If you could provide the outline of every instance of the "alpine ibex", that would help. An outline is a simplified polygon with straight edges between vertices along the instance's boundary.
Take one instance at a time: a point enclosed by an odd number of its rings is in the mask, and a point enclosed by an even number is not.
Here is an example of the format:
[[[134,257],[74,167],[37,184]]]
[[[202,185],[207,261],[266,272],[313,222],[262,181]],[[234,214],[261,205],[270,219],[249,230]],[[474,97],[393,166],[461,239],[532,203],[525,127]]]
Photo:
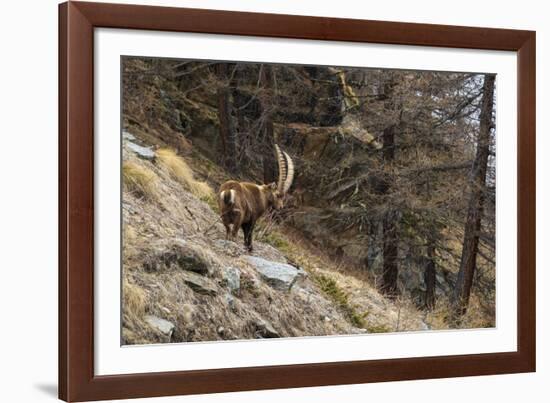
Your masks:
[[[219,191],[219,205],[222,220],[226,230],[226,239],[236,239],[239,228],[243,230],[245,247],[251,252],[253,251],[252,240],[252,234],[257,220],[270,208],[278,210],[282,208],[285,196],[292,184],[294,173],[294,165],[292,160],[286,152],[281,151],[276,144],[275,149],[278,166],[278,183],[260,185],[247,182],[228,181],[222,184]]]

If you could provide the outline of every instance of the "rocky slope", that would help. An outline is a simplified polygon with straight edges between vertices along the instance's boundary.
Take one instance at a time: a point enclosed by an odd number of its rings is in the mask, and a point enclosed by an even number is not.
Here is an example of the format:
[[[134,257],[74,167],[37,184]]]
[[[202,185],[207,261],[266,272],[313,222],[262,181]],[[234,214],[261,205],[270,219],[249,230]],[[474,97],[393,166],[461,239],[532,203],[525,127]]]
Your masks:
[[[124,132],[123,169],[124,180],[123,197],[123,342],[127,344],[328,335],[428,329],[421,314],[412,307],[389,301],[380,295],[368,280],[352,275],[333,263],[298,234],[267,219],[259,226],[254,254],[248,254],[241,244],[224,240],[224,228],[217,213],[213,189],[224,174],[214,166],[202,183],[190,167],[200,164],[188,156],[186,160],[172,151],[147,143],[148,136]]]

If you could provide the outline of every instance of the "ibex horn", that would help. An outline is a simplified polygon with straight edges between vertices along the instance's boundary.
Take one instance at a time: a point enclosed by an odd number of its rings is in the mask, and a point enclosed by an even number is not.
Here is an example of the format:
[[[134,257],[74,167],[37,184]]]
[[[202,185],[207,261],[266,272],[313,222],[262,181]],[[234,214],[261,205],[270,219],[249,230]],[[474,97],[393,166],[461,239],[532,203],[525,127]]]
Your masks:
[[[277,189],[280,193],[284,193],[283,191],[285,182],[287,175],[287,163],[285,157],[277,144],[274,145],[277,159],[278,167],[278,178]]]
[[[284,179],[283,193],[286,194],[290,188],[292,184],[294,176],[294,164],[292,160],[289,155],[285,152],[283,152],[286,159],[287,165],[287,170],[285,180]]]

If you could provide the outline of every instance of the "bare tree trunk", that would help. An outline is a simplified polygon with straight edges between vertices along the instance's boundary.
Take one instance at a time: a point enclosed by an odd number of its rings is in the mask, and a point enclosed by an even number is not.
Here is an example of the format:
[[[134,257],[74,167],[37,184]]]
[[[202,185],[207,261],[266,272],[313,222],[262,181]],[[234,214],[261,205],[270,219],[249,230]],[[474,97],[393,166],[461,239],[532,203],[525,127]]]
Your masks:
[[[398,242],[395,212],[391,211],[385,214],[383,224],[383,278],[382,291],[391,298],[397,297],[398,293],[397,281],[398,277],[398,265],[397,261],[398,253]]]
[[[425,301],[425,308],[428,310],[433,310],[435,307],[435,296],[436,276],[435,253],[435,245],[434,240],[430,237],[427,247],[427,257],[425,269],[424,274],[424,280],[426,288]]]
[[[464,239],[459,272],[454,293],[453,308],[455,319],[457,319],[466,312],[468,306],[474,274],[476,267],[476,260],[478,252],[479,235],[483,210],[483,196],[485,188],[490,142],[490,135],[492,123],[492,115],[495,79],[495,75],[486,75],[484,81],[482,102],[480,116],[480,129],[478,138],[476,155],[471,174],[471,190],[466,221],[464,231]]]
[[[237,140],[232,117],[232,107],[230,85],[230,79],[228,71],[228,65],[225,63],[221,63],[216,67],[220,78],[225,83],[219,87],[217,92],[218,100],[218,113],[220,126],[219,130],[223,148],[224,162],[230,172],[237,173]]]
[[[382,292],[391,298],[397,297],[398,293],[397,281],[398,279],[398,236],[397,225],[398,213],[390,206],[385,215],[383,221],[383,275]],[[382,150],[384,163],[390,166],[393,162],[395,157],[395,136],[396,122],[392,121],[390,125],[384,129],[382,140],[383,146]],[[393,89],[395,85],[391,77],[384,84],[384,108],[389,115],[393,115],[395,107]],[[382,187],[382,194],[389,194],[391,186],[390,181],[384,177]]]
[[[433,310],[435,308],[436,268],[435,258],[436,250],[437,225],[434,223],[428,227],[427,243],[426,250],[427,259],[425,260],[424,277],[424,281],[426,289],[424,304],[425,309],[429,311]],[[428,198],[431,199],[432,195],[431,188],[431,180],[426,180],[426,190]]]

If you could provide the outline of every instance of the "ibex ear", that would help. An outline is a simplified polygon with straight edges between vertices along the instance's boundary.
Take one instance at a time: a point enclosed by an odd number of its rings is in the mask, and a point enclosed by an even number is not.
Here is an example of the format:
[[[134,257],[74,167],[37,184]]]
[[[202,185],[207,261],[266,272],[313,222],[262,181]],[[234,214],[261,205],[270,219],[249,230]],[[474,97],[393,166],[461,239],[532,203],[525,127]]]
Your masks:
[[[277,190],[277,183],[273,182],[268,185],[270,189],[270,190],[275,191]]]

